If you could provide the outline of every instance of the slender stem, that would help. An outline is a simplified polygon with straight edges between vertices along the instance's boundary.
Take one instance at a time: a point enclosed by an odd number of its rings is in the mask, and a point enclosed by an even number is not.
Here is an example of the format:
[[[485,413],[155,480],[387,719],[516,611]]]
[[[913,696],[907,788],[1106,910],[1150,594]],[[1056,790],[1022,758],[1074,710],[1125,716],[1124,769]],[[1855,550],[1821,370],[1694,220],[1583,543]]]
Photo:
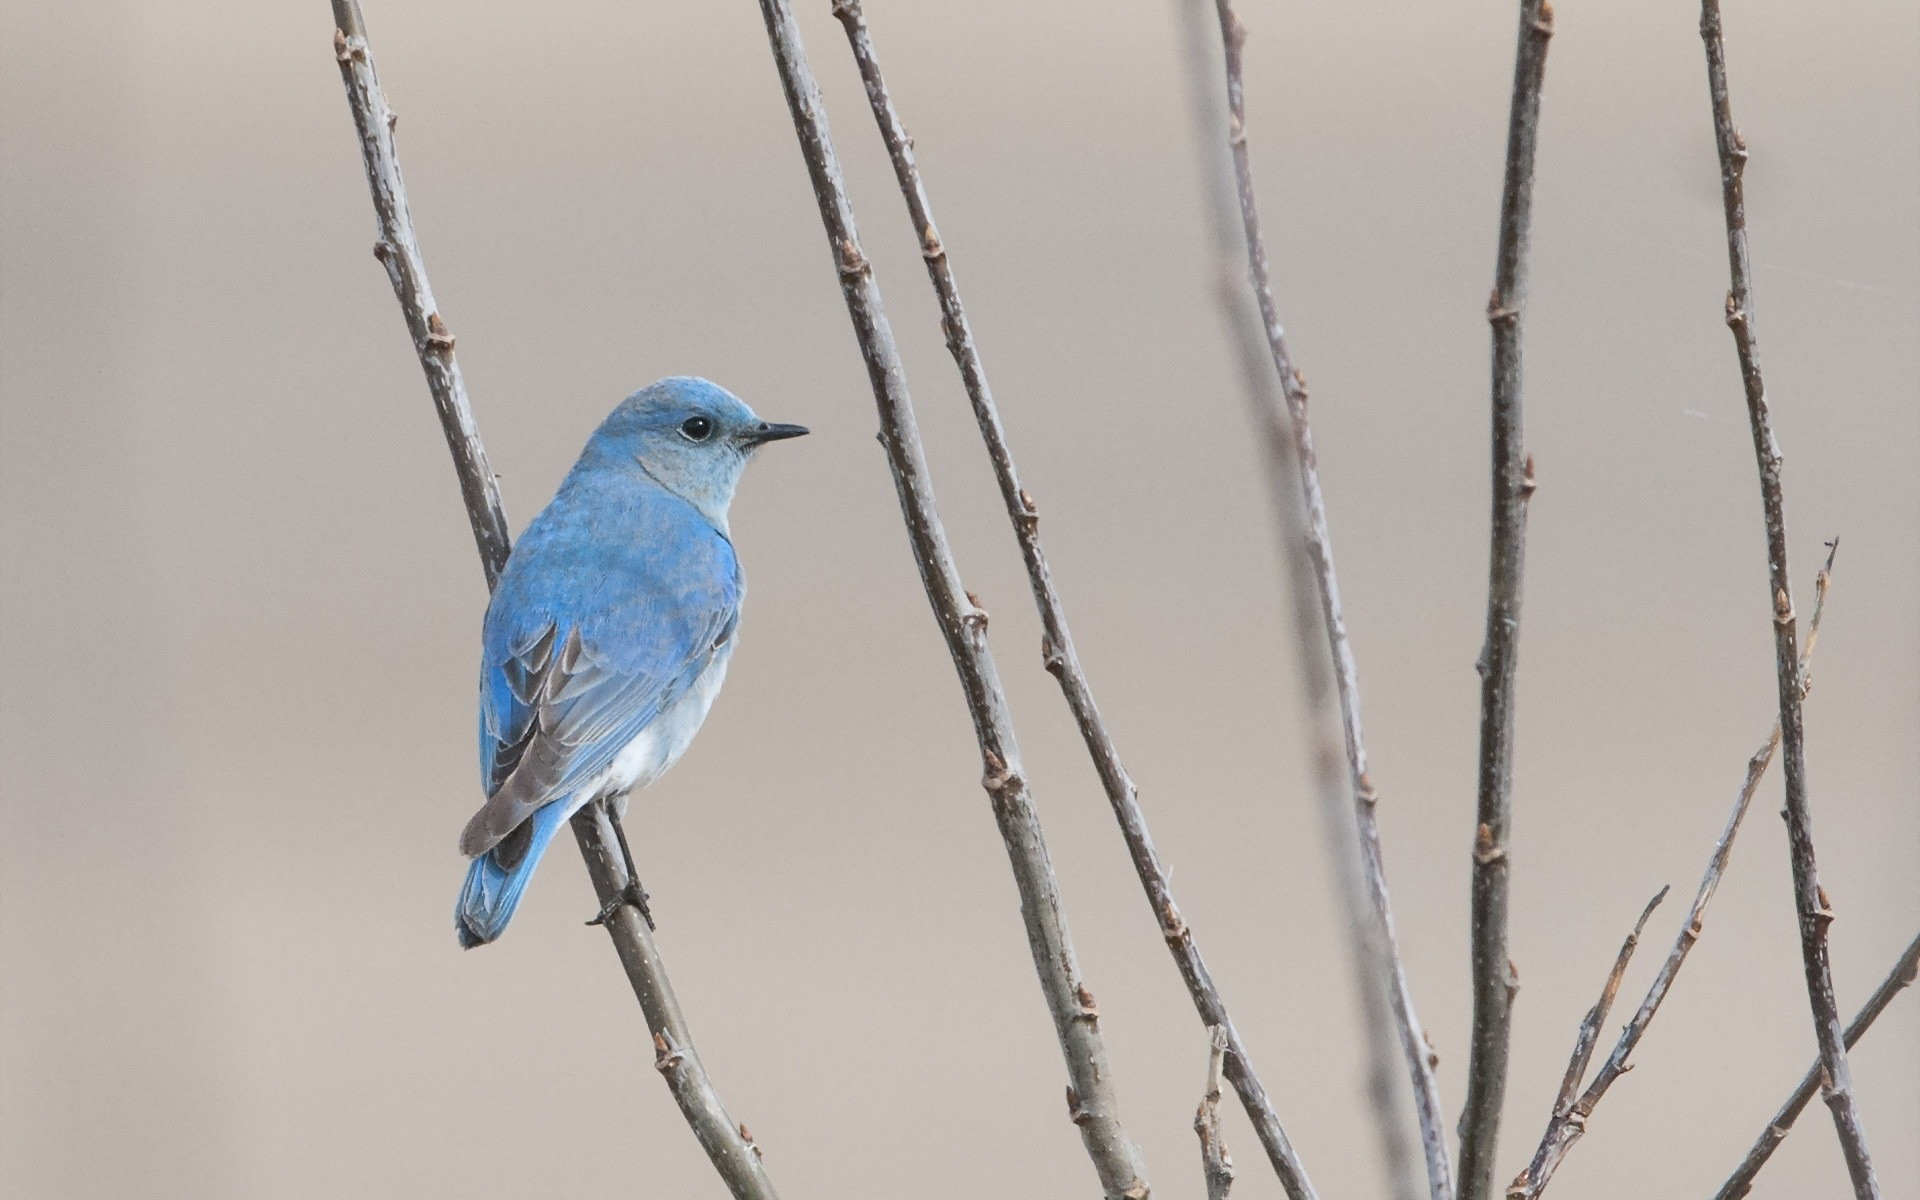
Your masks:
[[[1368,896],[1352,816],[1330,662],[1320,611],[1292,447],[1291,423],[1270,362],[1261,321],[1245,281],[1244,250],[1230,150],[1223,135],[1228,119],[1213,63],[1219,51],[1219,32],[1210,12],[1211,0],[1178,0],[1208,226],[1215,253],[1214,295],[1221,322],[1232,344],[1248,414],[1260,438],[1270,501],[1279,537],[1299,681],[1303,695],[1302,729],[1348,934],[1349,959],[1366,1047],[1366,1088],[1381,1166],[1394,1200],[1411,1200],[1418,1195],[1413,1142],[1402,1106],[1398,1041],[1389,1001],[1389,970]]]
[[[605,923],[652,1032],[656,1067],[663,1077],[689,1125],[734,1197],[744,1200],[775,1200],[777,1193],[761,1162],[761,1151],[746,1127],[729,1117],[698,1056],[648,924],[638,908],[628,902],[615,908]],[[571,820],[577,841],[588,866],[598,899],[605,906],[629,894],[625,865],[617,849],[616,820],[605,804],[591,804]]]
[[[1321,605],[1321,614],[1334,666],[1353,804],[1369,901],[1375,915],[1391,986],[1389,994],[1403,1054],[1411,1078],[1432,1200],[1451,1200],[1453,1188],[1429,1047],[1417,1017],[1395,939],[1376,815],[1379,796],[1369,774],[1361,721],[1356,663],[1346,632],[1308,414],[1308,397],[1303,379],[1295,368],[1277,312],[1258,213],[1246,135],[1243,77],[1244,28],[1228,0],[1215,0],[1223,41],[1231,148],[1250,276],[1270,354],[1291,418],[1292,445],[1307,518],[1306,537]]]
[[[1578,1072],[1571,1070],[1533,1160],[1508,1188],[1508,1200],[1532,1200],[1543,1191],[1574,1142],[1580,1138],[1595,1108],[1615,1081],[1629,1069],[1628,1059],[1654,1017],[1702,931],[1705,913],[1728,863],[1736,835],[1782,738],[1778,722],[1750,759],[1736,800],[1702,877],[1693,902],[1669,954],[1632,1019],[1625,1025],[1614,1049],[1584,1093],[1575,1101],[1572,1091],[1584,1076],[1586,1063],[1580,1044],[1591,1054],[1591,1030],[1583,1024],[1575,1056]],[[1801,656],[1801,688],[1810,688],[1811,676],[1806,673],[1817,639],[1831,585],[1831,571],[1838,546],[1837,538],[1816,581],[1816,601]]]
[[[921,579],[958,673],[982,755],[986,789],[1015,874],[1031,952],[1069,1072],[1068,1107],[1110,1200],[1148,1196],[1141,1156],[1121,1125],[1113,1080],[1093,998],[1082,981],[1037,812],[1024,775],[1006,698],[986,638],[987,614],[965,590],[940,521],[904,373],[870,265],[860,248],[852,209],[832,146],[822,103],[787,0],[760,0],[772,50],[876,401],[883,442]]]
[[[1554,15],[1548,0],[1521,0],[1508,130],[1495,279],[1487,311],[1492,337],[1491,433],[1492,493],[1488,597],[1485,642],[1477,667],[1482,681],[1476,824],[1471,853],[1471,949],[1473,1013],[1465,1104],[1460,1123],[1460,1193],[1463,1200],[1484,1200],[1492,1193],[1499,1126],[1503,1111],[1511,1037],[1511,1009],[1518,984],[1508,950],[1510,879],[1509,845],[1519,629],[1528,501],[1534,489],[1532,462],[1523,445],[1520,320],[1526,297],[1526,270],[1543,79]]]
[[[1228,1051],[1228,1036],[1223,1028],[1216,1026],[1209,1030],[1210,1053],[1207,1084],[1194,1121],[1194,1128],[1200,1143],[1207,1200],[1227,1200],[1235,1175],[1233,1163],[1222,1136],[1219,1114],[1225,1062]]]
[[[439,312],[428,281],[392,139],[396,118],[378,85],[357,0],[331,0],[336,26],[334,48],[357,130],[375,210],[379,236],[373,251],[388,273],[420,361],[454,462],[463,499],[490,590],[509,557],[510,538],[497,483],[478,435],[454,349],[455,341]]]
[[[1816,1059],[1789,1098],[1769,1123],[1734,1173],[1716,1194],[1714,1200],[1738,1200],[1748,1194],[1759,1172],[1786,1137],[1800,1114],[1810,1102],[1824,1079],[1823,1063]],[[1845,1044],[1850,1050],[1899,993],[1914,982],[1920,971],[1920,934],[1916,934],[1889,973],[1845,1030]]]
[[[1204,1025],[1220,1030],[1228,1046],[1227,1070],[1290,1196],[1303,1200],[1313,1194],[1303,1166],[1290,1144],[1195,941],[1173,900],[1168,873],[1158,858],[1134,784],[1121,761],[1114,738],[1098,708],[1079,658],[1039,535],[1038,507],[1022,486],[957,287],[948,252],[940,239],[910,139],[893,104],[859,0],[837,0],[832,10],[844,26],[876,122],[889,155],[941,307],[947,345],[959,369],[1024,562],[1043,629],[1042,663],[1059,683],[1114,812],[1151,909]]]
[[[1721,174],[1731,281],[1725,316],[1735,340],[1757,462],[1767,540],[1769,605],[1773,622],[1790,854],[1805,978],[1818,1047],[1827,1078],[1826,1095],[1857,1200],[1877,1197],[1879,1192],[1853,1090],[1831,973],[1827,929],[1834,916],[1818,881],[1805,757],[1800,673],[1781,476],[1782,458],[1773,432],[1757,350],[1743,189],[1746,148],[1731,115],[1719,0],[1702,0],[1701,34],[1705,45],[1713,119]]]
[[[1555,1102],[1548,1132],[1530,1168],[1521,1172],[1507,1192],[1508,1200],[1529,1200],[1543,1189],[1566,1146],[1583,1128],[1583,1114],[1578,1113],[1578,1090],[1623,977],[1649,918],[1671,889],[1663,886],[1647,905],[1619,950],[1600,997],[1582,1021],[1570,1061]],[[1556,1137],[1556,1131],[1571,1131],[1565,1137]]]
[[[427,378],[450,450],[490,590],[497,580],[510,554],[510,537],[497,486],[476,428],[454,352],[454,339],[435,306],[409,209],[392,136],[394,119],[379,85],[358,0],[331,0],[336,27],[334,45],[362,149],[379,230],[376,254],[387,270]],[[654,1034],[660,1069],[694,1132],[737,1200],[776,1200],[777,1193],[760,1164],[760,1151],[727,1115],[697,1057],[649,930],[636,909],[626,904],[605,925]],[[594,804],[574,818],[574,828],[591,877],[602,902],[626,893],[626,878],[611,814]]]

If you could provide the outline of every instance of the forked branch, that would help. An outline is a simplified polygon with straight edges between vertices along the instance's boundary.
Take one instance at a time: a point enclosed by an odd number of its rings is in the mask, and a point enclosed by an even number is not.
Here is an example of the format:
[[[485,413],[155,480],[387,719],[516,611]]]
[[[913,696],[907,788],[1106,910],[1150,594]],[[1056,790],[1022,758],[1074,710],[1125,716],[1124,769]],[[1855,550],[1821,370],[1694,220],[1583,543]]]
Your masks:
[[[379,85],[358,0],[331,0],[335,23],[334,48],[357,129],[380,232],[375,251],[388,273],[420,358],[451,454],[490,590],[507,563],[511,541],[497,486],[477,431],[454,352],[454,339],[435,306],[410,213],[393,140],[394,116]],[[656,1063],[694,1132],[736,1200],[777,1200],[777,1194],[761,1163],[759,1149],[724,1110],[696,1054],[647,924],[632,904],[618,906],[605,925],[647,1019],[656,1049]],[[595,888],[603,904],[627,894],[627,880],[611,814],[595,803],[578,814],[572,823]]]
[[[1109,1200],[1143,1200],[1149,1194],[1141,1156],[1120,1123],[1112,1075],[1093,997],[1082,980],[1036,809],[1024,774],[1005,695],[986,638],[987,615],[963,585],[940,520],[904,372],[870,264],[861,250],[851,206],[831,142],[821,99],[787,0],[760,0],[771,47],[878,410],[881,437],[922,582],[956,668],[981,751],[987,792],[1015,875],[1033,959],[1069,1072],[1068,1113],[1078,1128]]]
[[[1573,1091],[1583,1078],[1598,1023],[1583,1024],[1566,1081],[1534,1158],[1508,1188],[1508,1200],[1532,1200],[1544,1190],[1562,1160],[1584,1131],[1593,1112],[1612,1084],[1629,1069],[1628,1059],[1654,1017],[1703,929],[1704,916],[1730,858],[1734,841],[1758,787],[1781,741],[1780,728],[1777,721],[1759,749],[1751,756],[1734,805],[1702,877],[1693,902],[1667,958],[1635,1014],[1622,1031],[1614,1049],[1587,1089],[1574,1100]],[[1828,558],[1816,581],[1816,601],[1801,659],[1802,692],[1812,685],[1806,669],[1814,651],[1831,584],[1831,573],[1839,539],[1829,544]],[[1609,989],[1616,987],[1624,961],[1617,968]]]
[[[1879,1194],[1860,1114],[1856,1105],[1831,973],[1827,929],[1834,916],[1818,880],[1805,758],[1800,661],[1797,649],[1782,482],[1782,459],[1774,434],[1757,350],[1743,186],[1747,149],[1731,115],[1719,0],[1702,0],[1701,34],[1705,46],[1714,130],[1720,166],[1731,284],[1726,303],[1726,320],[1734,337],[1757,462],[1767,543],[1769,609],[1773,625],[1788,836],[1804,972],[1819,1052],[1827,1077],[1826,1095],[1857,1200],[1870,1200]]]
[[[1307,516],[1306,534],[1335,676],[1364,875],[1389,975],[1391,1004],[1412,1086],[1432,1200],[1452,1200],[1453,1186],[1428,1043],[1420,1027],[1394,936],[1376,813],[1379,795],[1370,777],[1361,723],[1357,667],[1346,631],[1333,560],[1324,499],[1317,470],[1304,381],[1295,368],[1277,311],[1258,211],[1247,142],[1243,76],[1244,29],[1229,0],[1215,0],[1223,44],[1228,106],[1229,135],[1250,276],[1271,358],[1291,417],[1292,447]]]

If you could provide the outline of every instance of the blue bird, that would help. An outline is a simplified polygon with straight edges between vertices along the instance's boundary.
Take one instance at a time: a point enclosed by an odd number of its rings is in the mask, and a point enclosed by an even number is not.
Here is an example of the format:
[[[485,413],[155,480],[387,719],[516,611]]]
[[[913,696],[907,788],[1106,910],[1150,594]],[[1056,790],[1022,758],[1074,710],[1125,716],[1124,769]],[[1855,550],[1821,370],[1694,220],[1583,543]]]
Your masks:
[[[473,859],[455,912],[458,941],[469,949],[500,937],[557,830],[583,806],[603,798],[616,802],[665,773],[688,747],[720,689],[733,649],[745,581],[728,535],[728,509],[743,469],[760,445],[808,433],[803,426],[765,423],[734,395],[703,379],[671,376],[621,402],[594,433],[554,498],[523,533],[498,581],[484,621],[479,708],[480,767],[487,799],[460,835],[460,850]]]

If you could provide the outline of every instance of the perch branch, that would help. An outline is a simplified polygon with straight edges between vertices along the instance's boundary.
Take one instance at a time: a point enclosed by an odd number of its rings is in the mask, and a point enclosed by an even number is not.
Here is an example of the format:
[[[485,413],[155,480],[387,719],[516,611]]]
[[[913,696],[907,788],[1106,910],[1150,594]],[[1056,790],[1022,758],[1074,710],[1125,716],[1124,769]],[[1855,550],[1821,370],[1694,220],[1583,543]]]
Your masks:
[[[1397,1037],[1389,1004],[1389,972],[1367,896],[1357,838],[1351,816],[1331,670],[1317,598],[1285,402],[1275,379],[1258,313],[1245,282],[1244,251],[1231,157],[1224,135],[1228,116],[1213,64],[1218,53],[1218,29],[1210,12],[1211,0],[1176,0],[1182,20],[1186,66],[1208,225],[1215,252],[1214,296],[1221,323],[1231,342],[1248,413],[1258,433],[1281,552],[1303,708],[1302,725],[1329,855],[1334,862],[1338,896],[1348,928],[1349,966],[1358,1000],[1366,1050],[1366,1088],[1381,1166],[1394,1200],[1413,1200],[1418,1195],[1413,1144],[1401,1106]]]
[[[1235,1175],[1233,1163],[1222,1136],[1219,1113],[1225,1060],[1228,1052],[1228,1038],[1225,1030],[1217,1026],[1209,1030],[1210,1051],[1207,1084],[1194,1121],[1194,1128],[1200,1143],[1207,1200],[1227,1200]]]
[[[508,561],[510,537],[497,486],[477,431],[454,354],[454,341],[434,303],[410,214],[392,136],[394,120],[378,82],[358,0],[331,0],[335,23],[334,48],[359,136],[380,233],[375,252],[387,270],[423,366],[450,449],[490,590]],[[653,1033],[659,1067],[689,1123],[736,1200],[776,1200],[777,1194],[761,1165],[759,1150],[726,1114],[694,1050],[646,922],[631,905],[623,905],[605,924]],[[597,894],[604,903],[628,891],[611,815],[594,804],[575,817],[573,826]]]
[[[1773,624],[1790,855],[1805,978],[1818,1047],[1827,1078],[1826,1095],[1857,1200],[1870,1200],[1879,1194],[1860,1115],[1857,1109],[1831,975],[1827,929],[1834,916],[1818,880],[1805,761],[1802,697],[1781,474],[1783,461],[1774,435],[1757,351],[1743,187],[1747,150],[1731,115],[1719,0],[1702,0],[1701,34],[1705,47],[1714,129],[1720,166],[1731,283],[1724,312],[1736,345],[1757,463],[1767,540],[1769,608]]]
[[[1554,15],[1548,0],[1521,0],[1510,110],[1494,284],[1487,310],[1492,342],[1490,559],[1485,643],[1477,665],[1481,681],[1476,824],[1470,858],[1473,1012],[1465,1103],[1460,1123],[1460,1193],[1462,1200],[1484,1200],[1491,1195],[1511,1040],[1511,1010],[1518,984],[1508,948],[1510,877],[1509,839],[1519,634],[1527,513],[1535,481],[1522,436],[1521,331],[1542,86]]]
[[[620,903],[605,923],[652,1033],[656,1065],[692,1131],[732,1193],[738,1200],[776,1200],[777,1193],[761,1162],[762,1153],[745,1126],[729,1117],[694,1047],[646,918],[632,903]],[[604,803],[584,807],[572,820],[575,836],[588,867],[599,902],[606,907],[631,894],[613,823],[615,818]]]
[[[1361,724],[1356,662],[1346,633],[1308,415],[1308,398],[1304,381],[1294,366],[1277,312],[1255,196],[1246,132],[1243,79],[1244,29],[1229,0],[1215,0],[1222,38],[1227,90],[1229,135],[1250,275],[1268,347],[1291,420],[1292,445],[1307,518],[1306,536],[1335,674],[1353,804],[1368,895],[1380,939],[1381,956],[1387,968],[1391,1004],[1412,1085],[1432,1200],[1451,1200],[1453,1188],[1428,1043],[1419,1024],[1394,935],[1377,821],[1378,794],[1370,777]]]
[[[1786,1137],[1797,1119],[1819,1088],[1824,1077],[1823,1063],[1818,1058],[1809,1068],[1793,1093],[1764,1130],[1736,1171],[1715,1195],[1714,1200],[1740,1200],[1748,1194],[1759,1172]],[[1845,1030],[1845,1044],[1850,1050],[1899,993],[1914,982],[1920,970],[1920,934],[1916,934],[1892,969]]]
[[[1039,515],[1034,499],[1021,483],[954,278],[949,253],[940,239],[909,137],[894,106],[858,0],[837,0],[832,10],[844,26],[877,125],[887,149],[941,307],[947,345],[958,366],[1024,562],[1043,629],[1042,662],[1059,683],[1114,812],[1151,909],[1204,1025],[1219,1030],[1228,1047],[1227,1070],[1290,1196],[1302,1200],[1313,1194],[1302,1165],[1288,1140],[1197,945],[1172,896],[1168,873],[1158,858],[1134,784],[1123,765],[1112,733],[1101,715],[1080,662],[1039,535]]]
[[[984,783],[1015,875],[1031,953],[1067,1065],[1069,1116],[1079,1128],[1108,1200],[1141,1200],[1149,1194],[1142,1159],[1120,1123],[1111,1070],[1092,995],[1082,981],[1036,808],[1024,774],[1006,699],[986,638],[987,615],[964,588],[941,523],[902,366],[870,264],[861,251],[851,206],[831,143],[821,99],[787,0],[760,0],[771,47],[876,402],[883,443],[922,582],[956,668],[975,729],[984,765]]]
[[[1581,1136],[1592,1113],[1609,1088],[1629,1068],[1628,1059],[1651,1022],[1702,931],[1705,913],[1728,863],[1736,835],[1782,738],[1777,721],[1759,749],[1751,756],[1734,805],[1701,880],[1692,905],[1669,954],[1631,1021],[1624,1027],[1615,1048],[1585,1092],[1575,1101],[1571,1090],[1583,1079],[1587,1060],[1577,1044],[1575,1059],[1579,1071],[1571,1070],[1535,1156],[1509,1188],[1508,1200],[1534,1200],[1546,1186],[1575,1141]],[[1836,538],[1816,582],[1816,600],[1801,657],[1802,696],[1812,683],[1806,670],[1815,647],[1831,584],[1831,572],[1838,545]],[[1588,1028],[1583,1026],[1579,1040],[1589,1055],[1592,1047]]]

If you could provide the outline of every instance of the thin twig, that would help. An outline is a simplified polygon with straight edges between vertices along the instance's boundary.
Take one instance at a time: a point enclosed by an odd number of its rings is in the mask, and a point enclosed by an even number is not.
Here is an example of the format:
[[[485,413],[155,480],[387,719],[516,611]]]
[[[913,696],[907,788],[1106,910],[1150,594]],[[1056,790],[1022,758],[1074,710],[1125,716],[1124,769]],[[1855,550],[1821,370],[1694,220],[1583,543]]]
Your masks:
[[[438,311],[426,274],[394,148],[393,129],[397,120],[378,85],[357,0],[331,0],[336,25],[334,47],[358,133],[380,233],[373,252],[386,269],[423,368],[450,452],[490,590],[509,556],[510,536],[497,484],[477,432],[454,350],[455,340]]]
[[[1822,1062],[1817,1058],[1787,1101],[1769,1123],[1734,1173],[1716,1194],[1714,1200],[1738,1200],[1748,1194],[1758,1173],[1787,1136],[1796,1120],[1818,1090],[1824,1077]],[[1845,1044],[1850,1050],[1899,993],[1914,982],[1920,971],[1920,934],[1916,934],[1892,969],[1845,1030]]]
[[[1831,975],[1827,929],[1834,916],[1818,880],[1806,770],[1800,674],[1781,477],[1782,459],[1773,431],[1757,352],[1743,188],[1747,150],[1731,115],[1719,0],[1702,0],[1701,36],[1705,45],[1714,126],[1721,173],[1731,284],[1724,311],[1736,345],[1756,455],[1767,538],[1769,606],[1773,622],[1789,844],[1804,971],[1817,1042],[1827,1077],[1826,1095],[1857,1200],[1877,1197],[1879,1191],[1855,1099]]]
[[[1554,16],[1548,0],[1521,0],[1508,130],[1495,279],[1487,310],[1492,336],[1491,436],[1492,499],[1486,637],[1477,666],[1481,681],[1476,824],[1471,853],[1471,951],[1473,1006],[1466,1098],[1460,1122],[1460,1193],[1462,1200],[1485,1200],[1491,1193],[1511,1042],[1511,1010],[1518,982],[1508,951],[1510,876],[1509,840],[1519,627],[1528,505],[1535,486],[1531,457],[1525,452],[1522,430],[1520,319],[1526,296],[1526,269],[1542,87]]]
[[[1759,785],[1781,741],[1780,727],[1777,720],[1766,739],[1750,758],[1736,800],[1700,882],[1696,896],[1666,960],[1633,1017],[1623,1029],[1616,1046],[1584,1093],[1574,1102],[1571,1091],[1584,1076],[1586,1060],[1577,1047],[1578,1074],[1571,1071],[1533,1160],[1508,1188],[1508,1200],[1532,1200],[1543,1191],[1574,1142],[1580,1138],[1591,1115],[1612,1084],[1629,1069],[1628,1059],[1647,1029],[1703,929],[1704,916],[1729,861],[1735,839]],[[1815,648],[1831,584],[1831,573],[1838,546],[1838,538],[1829,544],[1829,555],[1816,580],[1816,601],[1801,654],[1801,685],[1804,693],[1812,684],[1806,669]],[[1580,1032],[1587,1054],[1592,1050],[1586,1026]]]
[[[1302,727],[1329,854],[1348,931],[1349,964],[1357,997],[1366,1049],[1365,1081],[1381,1167],[1394,1200],[1413,1200],[1418,1194],[1413,1141],[1402,1106],[1397,1036],[1389,1003],[1389,972],[1367,892],[1350,805],[1332,675],[1309,550],[1286,405],[1272,369],[1260,317],[1246,283],[1244,250],[1230,150],[1222,134],[1228,125],[1225,101],[1217,82],[1218,27],[1210,12],[1211,0],[1176,0],[1181,16],[1186,65],[1209,231],[1215,252],[1214,292],[1221,323],[1231,342],[1247,409],[1259,437],[1284,570],[1298,677],[1303,696]]]
[[[477,431],[454,353],[454,339],[435,307],[407,202],[392,135],[395,120],[378,83],[358,0],[332,0],[335,51],[358,132],[380,231],[375,254],[386,267],[419,355],[450,449],[490,590],[510,557],[510,535],[496,484]],[[777,1194],[760,1163],[760,1150],[725,1112],[695,1052],[647,924],[632,905],[622,905],[605,924],[654,1036],[658,1066],[692,1128],[736,1200],[777,1200]],[[603,903],[628,892],[612,816],[596,803],[574,817],[574,829],[595,888]]]
[[[1306,535],[1335,673],[1355,815],[1369,900],[1374,911],[1391,985],[1390,995],[1404,1058],[1411,1078],[1432,1200],[1451,1200],[1453,1188],[1429,1046],[1421,1029],[1395,940],[1377,821],[1378,793],[1370,777],[1362,731],[1356,662],[1346,632],[1308,414],[1308,397],[1303,378],[1294,367],[1277,312],[1255,196],[1246,132],[1243,78],[1244,29],[1229,0],[1216,0],[1224,53],[1231,146],[1250,275],[1270,353],[1288,407],[1295,459],[1307,517]]]
[[[1648,919],[1671,889],[1664,885],[1646,906],[1632,930],[1621,946],[1600,997],[1582,1021],[1571,1058],[1555,1102],[1548,1132],[1530,1170],[1524,1170],[1507,1191],[1508,1200],[1522,1200],[1536,1195],[1544,1186],[1558,1160],[1558,1154],[1551,1155],[1550,1147],[1558,1148],[1570,1143],[1584,1125],[1584,1116],[1576,1112],[1578,1090],[1625,973]],[[1556,1138],[1556,1131],[1571,1131],[1563,1138]]]
[[[1233,1163],[1222,1136],[1219,1113],[1225,1060],[1228,1052],[1228,1035],[1225,1029],[1216,1025],[1209,1030],[1210,1051],[1207,1084],[1194,1121],[1194,1128],[1200,1144],[1207,1200],[1227,1200],[1235,1175]]]
[[[869,262],[860,249],[852,209],[832,146],[821,99],[787,0],[760,0],[770,43],[877,405],[883,443],[923,584],[957,671],[981,749],[987,790],[1014,872],[1032,955],[1069,1073],[1068,1107],[1110,1200],[1147,1196],[1142,1158],[1122,1127],[1096,1005],[1080,974],[1038,816],[1024,774],[1006,700],[986,638],[987,614],[964,588],[939,518],[904,373]]]
[[[859,0],[836,0],[832,12],[843,24],[941,306],[946,343],[958,367],[1021,552],[1043,628],[1042,664],[1058,681],[1116,817],[1153,914],[1204,1025],[1221,1030],[1228,1047],[1228,1072],[1290,1196],[1303,1200],[1313,1194],[1304,1169],[1287,1138],[1188,926],[1173,899],[1168,873],[1159,860],[1137,795],[1077,655],[1064,609],[1039,536],[1038,508],[1031,494],[1023,489],[951,269],[949,254],[939,236],[911,143],[892,101]]]
[[[738,1200],[776,1200],[777,1193],[761,1162],[762,1152],[745,1126],[730,1118],[715,1090],[693,1044],[646,918],[632,903],[615,906],[605,924],[652,1032],[655,1062],[692,1131],[732,1193]],[[571,821],[577,841],[589,868],[598,900],[604,907],[631,893],[611,814],[606,805],[595,803],[581,810]]]

